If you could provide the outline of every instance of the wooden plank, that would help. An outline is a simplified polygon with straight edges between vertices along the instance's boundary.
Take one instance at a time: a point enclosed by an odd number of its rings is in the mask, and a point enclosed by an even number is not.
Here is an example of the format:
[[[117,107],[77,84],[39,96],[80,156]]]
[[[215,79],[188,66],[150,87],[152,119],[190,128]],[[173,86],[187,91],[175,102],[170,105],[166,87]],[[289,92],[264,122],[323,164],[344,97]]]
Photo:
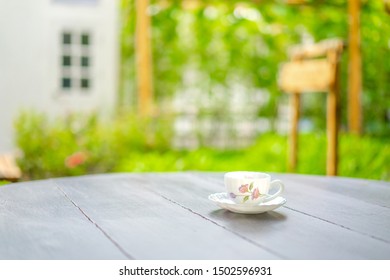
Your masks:
[[[341,52],[344,46],[344,41],[338,38],[331,39],[326,39],[314,44],[308,44],[298,45],[294,46],[289,49],[289,55],[292,60],[301,60],[310,58],[314,58],[324,56],[326,56],[329,51],[334,52]]]
[[[138,96],[138,109],[141,116],[146,117],[152,113],[153,94],[152,75],[152,59],[151,42],[150,35],[151,37],[150,17],[148,13],[149,0],[136,0],[136,64],[137,74]]]
[[[362,129],[362,117],[361,102],[362,80],[361,56],[360,43],[360,0],[349,0],[348,3],[349,35],[348,47],[349,53],[349,64],[348,87],[348,117],[349,131],[355,134],[360,134]]]
[[[333,70],[330,63],[325,59],[313,59],[315,60],[301,61],[296,61],[284,63],[282,66],[279,77],[279,87],[284,91],[288,93],[302,93],[309,92],[328,91],[329,87],[334,81],[334,75]]]
[[[327,97],[327,170],[327,176],[333,176],[337,175],[338,161],[338,77],[338,55],[335,51],[328,54],[328,59],[335,74],[334,75],[336,78],[330,86],[329,91]]]
[[[285,180],[287,205],[273,212],[254,216],[235,214],[222,210],[206,199],[210,193],[224,191],[223,174],[173,173],[169,174],[125,174],[81,177],[10,185],[0,189],[0,258],[47,258],[119,258],[127,256],[146,259],[189,259],[247,258],[260,259],[277,258],[298,259],[390,259],[390,209],[389,205],[390,183],[344,178],[331,178],[284,174],[275,174],[275,178]],[[121,257],[106,256],[114,252]]]
[[[76,202],[86,215],[95,221],[107,234],[136,259],[273,259],[281,257],[273,253],[272,248],[263,248],[222,227],[216,225],[206,218],[193,212],[189,209],[171,201],[169,197],[161,196],[155,192],[155,188],[163,187],[158,184],[160,177],[156,175],[153,187],[149,181],[145,179],[146,174],[138,175],[93,176],[80,178],[58,179],[56,181],[70,198]]]
[[[310,211],[316,210],[318,214],[324,215],[329,218],[329,215],[338,216],[346,223],[352,216],[351,225],[357,227],[359,223],[365,224],[364,230],[369,230],[371,224],[376,229],[380,228],[380,224],[373,223],[371,217],[373,208],[367,208],[367,204],[359,203],[359,201],[349,202],[353,207],[363,207],[358,211],[345,213],[341,199],[332,205],[334,201],[333,196],[323,196],[312,201],[308,202],[304,193],[300,193],[302,208],[309,202],[310,208],[308,213],[292,207],[297,196],[289,197],[292,188],[296,191],[297,185],[287,184],[286,188],[290,189],[286,194],[288,201],[286,206],[268,214],[250,216],[231,213],[225,210],[221,210],[206,199],[209,193],[224,191],[222,175],[217,175],[218,181],[213,176],[201,175],[195,176],[188,174],[179,176],[175,175],[148,178],[151,185],[155,180],[159,187],[153,186],[155,191],[186,207],[219,225],[245,237],[257,244],[273,249],[286,258],[297,259],[388,259],[390,255],[390,244],[387,240],[383,240],[378,236],[372,236],[354,229],[311,214]],[[380,221],[388,217],[388,213],[382,215],[377,209],[373,213],[378,214],[376,221]],[[382,232],[387,232],[388,226],[385,222],[381,228]],[[334,209],[334,212],[328,212],[321,206],[325,205],[330,209]],[[365,216],[361,216],[363,212]]]
[[[124,259],[128,258],[89,220],[64,195],[51,181],[36,181],[36,182],[7,185],[0,188],[0,259]]]
[[[375,239],[385,241],[386,244],[390,244],[390,214],[390,210],[382,207],[363,202],[357,199],[351,199],[342,194],[332,194],[325,190],[320,190],[308,185],[292,182],[290,185],[290,189],[286,194],[290,199],[290,203],[288,206],[297,211],[301,211],[330,222],[347,228],[355,232],[358,232]],[[329,199],[324,199],[324,197],[329,197]]]
[[[350,192],[344,193],[344,188],[354,189],[357,191],[362,191],[360,186],[356,186],[356,184],[350,184],[350,180],[340,180],[321,177],[309,176],[296,176],[288,174],[276,174],[272,177],[283,180],[286,184],[286,189],[285,196],[288,200],[287,207],[299,212],[348,229],[352,231],[357,232],[369,237],[384,241],[386,244],[390,244],[390,213],[390,207],[384,208],[383,205],[368,202],[361,199],[365,197],[364,193],[355,192],[355,197],[350,197]],[[382,196],[390,198],[390,183],[388,183],[386,188],[378,187]],[[367,191],[372,193],[376,191],[376,185],[371,185],[371,189]],[[210,176],[216,181],[221,179],[214,175],[215,177]],[[321,180],[322,185],[318,184]]]
[[[298,153],[298,126],[299,122],[300,104],[300,97],[298,93],[295,93],[290,96],[290,102],[291,118],[290,122],[291,124],[289,138],[289,151],[288,166],[288,170],[291,172],[296,170]]]
[[[294,174],[277,174],[278,177],[287,180],[292,180],[298,184],[306,184],[315,188],[325,190],[330,193],[340,194],[345,196],[350,199],[352,198],[381,207],[390,208],[390,183],[382,181],[366,180],[351,178],[336,177],[332,178],[320,176],[314,176]]]

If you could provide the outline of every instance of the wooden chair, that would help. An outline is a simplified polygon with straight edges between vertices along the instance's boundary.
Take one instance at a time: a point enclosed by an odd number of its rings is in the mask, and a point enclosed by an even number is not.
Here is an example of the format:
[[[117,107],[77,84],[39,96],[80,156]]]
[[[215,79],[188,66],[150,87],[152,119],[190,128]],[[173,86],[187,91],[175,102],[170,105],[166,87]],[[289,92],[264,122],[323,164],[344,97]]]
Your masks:
[[[17,165],[13,156],[8,154],[6,155],[0,155],[0,180],[5,180],[9,181],[14,182],[18,181],[21,177],[22,174],[21,171]]]
[[[338,39],[328,39],[320,42],[316,44],[299,46],[292,48],[289,54],[291,61],[282,65],[279,75],[278,83],[282,91],[290,94],[291,118],[291,123],[289,139],[289,152],[288,167],[289,171],[295,171],[297,163],[298,138],[298,128],[300,101],[300,94],[304,93],[323,92],[327,92],[327,175],[337,175],[338,155],[338,146],[339,92],[339,73],[340,59],[344,46],[343,40]]]

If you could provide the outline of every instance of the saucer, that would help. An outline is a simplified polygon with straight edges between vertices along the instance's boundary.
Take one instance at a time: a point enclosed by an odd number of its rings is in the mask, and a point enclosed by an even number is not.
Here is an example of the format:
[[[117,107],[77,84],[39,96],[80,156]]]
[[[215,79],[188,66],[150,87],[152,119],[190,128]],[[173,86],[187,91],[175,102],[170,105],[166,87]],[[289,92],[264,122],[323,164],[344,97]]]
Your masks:
[[[276,197],[276,198],[266,202],[257,204],[238,204],[231,200],[230,199],[227,193],[217,193],[211,194],[208,198],[222,208],[228,210],[232,212],[243,214],[257,214],[266,212],[271,211],[278,208],[286,203],[286,199],[280,196]]]

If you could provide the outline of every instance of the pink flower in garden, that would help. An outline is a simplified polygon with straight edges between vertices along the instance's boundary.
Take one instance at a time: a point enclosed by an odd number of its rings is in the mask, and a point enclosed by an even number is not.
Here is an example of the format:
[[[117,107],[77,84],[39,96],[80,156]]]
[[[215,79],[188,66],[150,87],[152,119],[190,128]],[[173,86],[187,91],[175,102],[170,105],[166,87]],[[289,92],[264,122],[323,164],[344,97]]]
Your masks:
[[[79,151],[67,157],[65,161],[65,165],[69,168],[74,168],[82,164],[86,161],[87,157],[87,154],[84,152]]]
[[[248,184],[244,184],[246,185],[241,185],[241,188],[240,186],[239,190],[241,193],[245,193],[248,192]]]
[[[260,195],[258,188],[255,188],[252,193],[252,200],[257,199]]]

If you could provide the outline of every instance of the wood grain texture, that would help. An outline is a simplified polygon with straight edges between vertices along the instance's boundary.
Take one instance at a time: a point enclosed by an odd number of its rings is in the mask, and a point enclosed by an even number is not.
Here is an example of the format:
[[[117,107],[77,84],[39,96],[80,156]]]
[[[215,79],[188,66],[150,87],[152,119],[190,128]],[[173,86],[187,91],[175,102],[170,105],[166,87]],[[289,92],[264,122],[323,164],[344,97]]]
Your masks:
[[[338,106],[338,91],[332,86],[327,96],[327,139],[327,166],[326,171],[327,169],[327,175],[332,176],[337,175],[338,161],[338,114],[337,110]]]
[[[290,132],[288,142],[289,140],[288,150],[289,148],[288,165],[288,172],[292,172],[296,171],[296,169],[298,158],[298,152],[299,148],[298,141],[298,129],[300,110],[300,97],[298,93],[295,93],[290,96],[290,113],[291,117],[290,126]]]
[[[37,181],[37,182],[13,184],[4,186],[0,189],[0,259],[124,259],[128,258],[100,231],[77,209],[51,181]]]
[[[148,117],[152,113],[153,103],[153,90],[152,67],[151,35],[151,21],[150,16],[148,13],[149,0],[135,0],[136,16],[136,48],[136,64],[137,78],[138,100],[138,110],[141,116]]]
[[[374,193],[373,188],[378,188],[373,181],[346,179],[342,180],[335,178],[334,179],[321,177],[311,176],[277,174],[273,177],[282,179],[286,184],[286,191],[285,196],[289,202],[286,207],[343,227],[385,242],[390,244],[390,213],[389,209],[390,197],[390,184],[382,188],[378,187],[379,197],[383,198],[385,203],[375,200],[369,194]],[[356,184],[356,182],[371,184],[370,186],[360,185]],[[359,199],[359,196],[366,199]]]
[[[389,182],[369,180],[362,180],[351,178],[342,178],[338,177],[332,178],[320,176],[294,175],[287,175],[287,181],[293,176],[293,182],[299,185],[304,185],[313,186],[313,188],[324,190],[331,193],[328,195],[337,194],[341,194],[348,197],[350,199],[355,199],[364,202],[383,207],[390,208],[390,201]],[[278,177],[286,178],[284,174],[278,174]]]
[[[373,259],[390,258],[390,243],[378,237],[370,237],[371,232],[367,233],[349,229],[345,226],[332,221],[337,215],[342,215],[345,211],[341,202],[335,203],[329,203],[333,198],[321,197],[307,205],[306,212],[289,206],[294,197],[290,198],[290,192],[286,191],[287,205],[280,210],[262,215],[250,216],[235,214],[211,206],[203,207],[201,203],[196,203],[188,198],[185,191],[175,192],[174,180],[165,179],[169,181],[164,183],[165,188],[159,188],[163,192],[171,192],[168,194],[194,211],[209,218],[224,227],[234,230],[237,234],[241,234],[263,246],[269,246],[288,259]],[[222,176],[217,174],[217,179],[200,175],[204,182],[196,185],[204,187],[192,187],[196,179],[188,178],[186,184],[191,191],[191,195],[199,198],[203,197],[210,191],[218,192],[224,190]],[[372,215],[379,214],[375,222],[368,218],[370,209],[362,210],[367,216],[361,216],[359,212],[351,213],[341,220],[346,222],[350,216],[355,219],[353,225],[364,224],[367,231],[373,225],[380,227],[376,222],[382,220],[382,231],[387,240],[389,227],[386,221],[388,214],[372,213]],[[322,200],[321,206],[327,202],[335,208],[334,212],[327,212],[316,204]],[[317,217],[309,212],[319,208]],[[290,183],[286,182],[286,189],[293,188]],[[291,178],[284,180],[291,182]]]
[[[338,147],[339,115],[339,108],[340,110],[339,101],[339,64],[340,54],[334,51],[328,53],[328,60],[334,73],[334,81],[331,83],[327,97],[327,158],[327,175],[332,176],[337,175],[338,169]]]
[[[37,182],[15,184],[0,188],[0,258],[11,259],[73,259],[94,258],[117,259],[124,258],[147,259],[358,259],[390,259],[390,184],[386,182],[329,177],[282,174],[273,174],[273,178],[285,181],[287,202],[284,207],[268,213],[256,215],[235,214],[219,208],[206,198],[209,194],[224,191],[223,173],[207,173],[189,172],[185,173],[168,173],[114,174],[55,179]]]
[[[349,58],[348,92],[348,124],[350,132],[360,135],[362,131],[362,102],[361,98],[362,84],[362,63],[360,29],[360,20],[361,0],[348,0],[348,15],[349,25],[348,46]]]
[[[152,184],[145,179],[146,175],[111,176],[105,177],[55,180],[67,195],[79,205],[90,219],[94,220],[99,226],[129,254],[138,259],[248,259],[266,258],[274,259],[280,257],[271,250],[265,249],[216,225],[206,218],[174,202],[170,198],[156,193]],[[154,184],[158,185],[161,177],[156,174]]]
[[[284,63],[281,69],[279,77],[279,86],[281,90],[287,93],[294,93],[317,92],[328,91],[329,87],[334,81],[334,72],[332,68],[330,63],[325,59],[314,59],[316,60],[300,61],[296,61]]]

